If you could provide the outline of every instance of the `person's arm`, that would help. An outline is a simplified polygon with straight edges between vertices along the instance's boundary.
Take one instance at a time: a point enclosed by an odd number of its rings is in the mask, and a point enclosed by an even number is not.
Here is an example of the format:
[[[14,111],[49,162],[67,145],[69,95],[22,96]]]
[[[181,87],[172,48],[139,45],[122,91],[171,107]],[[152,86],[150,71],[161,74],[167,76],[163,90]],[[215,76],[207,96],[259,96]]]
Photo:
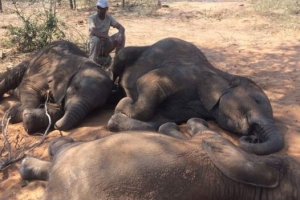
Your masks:
[[[116,23],[116,25],[114,27],[119,30],[119,32],[117,40],[118,40],[118,44],[122,44],[124,39],[125,39],[125,29],[120,23]]]
[[[119,34],[123,35],[123,37],[125,33],[125,29],[120,23],[116,23],[116,25],[114,27],[119,30]]]
[[[90,34],[96,36],[100,38],[109,38],[108,34],[106,33],[101,33],[97,28],[93,27],[89,28],[89,30]]]

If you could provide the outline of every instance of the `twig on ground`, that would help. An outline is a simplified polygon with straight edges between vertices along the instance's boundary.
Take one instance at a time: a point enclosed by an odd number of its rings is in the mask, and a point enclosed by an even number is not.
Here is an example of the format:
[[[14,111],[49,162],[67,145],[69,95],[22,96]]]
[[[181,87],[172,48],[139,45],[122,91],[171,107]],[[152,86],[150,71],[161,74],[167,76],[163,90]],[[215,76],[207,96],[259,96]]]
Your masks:
[[[37,147],[41,145],[45,140],[48,132],[50,128],[52,123],[51,118],[48,112],[47,107],[48,97],[49,99],[49,95],[48,93],[45,103],[45,111],[47,118],[48,116],[49,123],[47,128],[42,136],[41,140],[37,143],[36,143],[29,149],[25,152],[26,144],[25,142],[22,149],[22,153],[21,153],[13,158],[12,157],[11,143],[10,142],[8,139],[7,133],[8,129],[8,125],[11,118],[8,114],[9,111],[6,112],[3,117],[2,122],[2,132],[4,143],[0,153],[0,171],[4,170],[5,169],[10,165],[19,161],[26,157],[27,154],[32,151]],[[4,161],[2,158],[2,155],[5,150],[7,151],[7,157]],[[4,122],[7,117],[7,119],[6,123],[4,126]]]

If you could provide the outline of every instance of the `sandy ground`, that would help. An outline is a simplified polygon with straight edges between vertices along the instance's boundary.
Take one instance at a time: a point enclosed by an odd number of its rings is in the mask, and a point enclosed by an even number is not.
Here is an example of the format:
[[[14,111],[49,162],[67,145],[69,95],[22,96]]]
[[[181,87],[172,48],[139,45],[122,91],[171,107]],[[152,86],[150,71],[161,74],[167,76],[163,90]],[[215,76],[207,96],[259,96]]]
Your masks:
[[[300,74],[300,33],[294,30],[280,28],[276,22],[257,15],[253,10],[253,5],[245,2],[220,2],[216,3],[198,2],[179,2],[171,3],[163,2],[163,7],[147,16],[137,16],[136,14],[120,11],[120,8],[112,6],[110,11],[126,29],[127,42],[125,46],[136,45],[148,45],[167,37],[177,37],[192,42],[202,50],[214,66],[230,73],[246,76],[258,83],[268,96],[273,108],[276,124],[285,137],[286,147],[277,154],[287,154],[300,160],[300,86],[299,82]],[[93,113],[75,129],[65,132],[54,131],[50,132],[44,144],[29,153],[43,159],[50,159],[47,152],[47,146],[51,139],[60,135],[69,135],[78,140],[91,140],[111,134],[105,128],[105,124],[113,112],[113,108],[102,108]],[[0,173],[0,199],[38,199],[46,185],[44,181],[25,182],[19,177],[18,169],[20,162],[10,166]],[[29,146],[40,140],[41,136],[29,136],[25,133],[21,124],[8,125],[8,133],[14,153],[21,149],[25,143]],[[87,33],[87,27],[86,20],[91,11],[85,9],[74,11],[67,9],[59,8],[58,13],[64,13],[63,18],[68,19],[68,23],[83,33]],[[14,55],[10,49],[0,49],[9,56],[4,59],[0,60],[0,67],[5,68],[13,65],[22,60],[22,56]],[[5,26],[13,22],[15,18],[13,14],[4,10],[4,14],[0,14],[0,37],[5,38]],[[13,101],[10,97],[6,97],[1,101],[0,112],[1,118],[8,107]],[[225,136],[235,140],[234,136],[221,130],[214,122],[209,122],[212,129],[220,131]],[[3,140],[1,136],[0,147],[3,146]]]

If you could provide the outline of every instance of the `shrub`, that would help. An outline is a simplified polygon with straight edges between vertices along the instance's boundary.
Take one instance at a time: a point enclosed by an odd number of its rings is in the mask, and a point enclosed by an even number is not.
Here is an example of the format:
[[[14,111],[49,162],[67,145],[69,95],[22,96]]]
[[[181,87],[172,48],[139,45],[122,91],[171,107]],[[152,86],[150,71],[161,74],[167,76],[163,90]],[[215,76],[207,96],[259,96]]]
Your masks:
[[[23,12],[19,10],[16,3],[14,3],[16,12],[19,18],[22,22],[23,26],[19,27],[16,27],[12,25],[8,26],[9,33],[11,36],[11,42],[17,45],[17,49],[22,52],[28,52],[40,49],[48,44],[54,40],[65,39],[64,27],[65,27],[63,22],[59,21],[56,15],[55,0],[43,0],[42,4],[43,9],[36,10],[30,16],[26,15],[25,11]],[[34,7],[34,1],[31,6]]]

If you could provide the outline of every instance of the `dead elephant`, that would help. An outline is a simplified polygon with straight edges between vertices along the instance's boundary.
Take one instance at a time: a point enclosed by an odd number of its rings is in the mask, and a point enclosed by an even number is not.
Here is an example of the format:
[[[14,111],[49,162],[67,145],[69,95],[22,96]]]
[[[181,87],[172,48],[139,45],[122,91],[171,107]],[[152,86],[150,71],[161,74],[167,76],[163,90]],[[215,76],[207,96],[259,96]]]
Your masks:
[[[176,123],[165,123],[159,129],[160,134],[153,132],[140,132],[134,131],[119,133],[100,139],[88,142],[74,142],[71,138],[65,137],[55,139],[50,143],[49,151],[53,158],[52,162],[43,161],[33,157],[27,157],[22,161],[20,172],[23,179],[39,179],[48,180],[48,184],[44,194],[44,199],[48,200],[83,199],[128,199],[147,200],[152,199],[183,200],[187,199],[196,200],[231,200],[235,199],[254,200],[270,200],[281,200],[285,199],[294,200],[300,200],[300,164],[290,157],[273,155],[265,156],[258,156],[250,154],[239,148],[219,134],[208,129],[205,120],[194,118],[187,121],[186,130],[193,137],[189,140],[179,131]]]
[[[1,75],[0,84],[0,98],[7,92],[11,90],[16,89],[20,102],[14,105],[9,109],[8,114],[11,118],[11,123],[23,122],[25,130],[29,133],[33,133],[39,129],[46,128],[49,122],[45,110],[45,102],[47,101],[47,108],[53,124],[57,129],[64,130],[69,130],[78,124],[88,114],[93,110],[100,107],[105,104],[111,93],[112,89],[112,82],[106,72],[98,65],[94,62],[88,59],[84,52],[76,45],[67,41],[55,41],[50,44],[35,54],[10,70]]]

